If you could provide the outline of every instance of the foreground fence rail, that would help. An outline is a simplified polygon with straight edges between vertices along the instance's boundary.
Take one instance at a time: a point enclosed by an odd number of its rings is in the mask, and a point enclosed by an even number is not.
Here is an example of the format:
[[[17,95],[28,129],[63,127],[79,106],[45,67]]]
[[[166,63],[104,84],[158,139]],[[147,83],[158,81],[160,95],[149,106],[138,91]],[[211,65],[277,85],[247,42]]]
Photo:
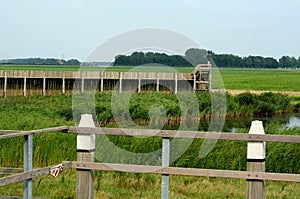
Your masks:
[[[265,142],[279,142],[300,143],[300,136],[278,135],[265,135],[260,121],[254,121],[250,129],[249,134],[239,134],[235,133],[184,131],[163,130],[157,131],[158,130],[136,129],[127,129],[95,128],[90,115],[84,119],[83,115],[79,127],[73,127],[63,126],[37,130],[28,131],[0,130],[0,140],[16,137],[24,136],[24,147],[28,142],[28,137],[38,134],[59,131],[77,134],[77,162],[66,161],[60,164],[36,169],[32,169],[32,167],[24,168],[28,165],[32,164],[32,158],[24,156],[24,167],[22,172],[20,168],[6,168],[0,167],[0,175],[9,175],[0,178],[0,186],[4,186],[10,184],[23,181],[24,187],[23,198],[32,198],[32,187],[28,186],[33,178],[52,174],[53,169],[60,168],[60,171],[72,168],[77,169],[77,183],[76,192],[77,198],[93,198],[93,170],[114,171],[123,171],[135,173],[146,173],[162,175],[162,198],[168,198],[168,189],[169,175],[196,176],[221,177],[224,178],[238,178],[247,180],[247,198],[264,198],[264,180],[295,182],[300,182],[300,174],[276,173],[265,172]],[[94,136],[98,134],[103,135],[156,137],[160,137],[166,141],[171,138],[215,139],[224,140],[248,141],[247,156],[247,171],[225,170],[189,168],[170,167],[168,163],[169,149],[163,151],[162,157],[166,162],[161,166],[138,165],[128,164],[119,164],[99,163],[93,162],[93,155],[95,147],[95,141]],[[24,150],[24,154],[32,154],[32,144],[29,144]],[[85,142],[86,146],[78,143],[82,141]]]

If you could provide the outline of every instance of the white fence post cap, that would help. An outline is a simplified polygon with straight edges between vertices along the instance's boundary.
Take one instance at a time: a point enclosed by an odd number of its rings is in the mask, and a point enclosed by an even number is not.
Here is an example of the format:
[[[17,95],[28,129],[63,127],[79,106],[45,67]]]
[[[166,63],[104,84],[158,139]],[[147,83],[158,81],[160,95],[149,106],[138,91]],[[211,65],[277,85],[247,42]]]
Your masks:
[[[93,119],[91,114],[82,114],[81,117],[81,119],[79,123],[78,127],[95,127]]]
[[[95,134],[80,134],[80,132],[77,136],[77,150],[94,150],[95,148]],[[81,119],[79,123],[78,127],[95,127],[95,126],[92,115],[90,114],[83,114],[82,116],[81,114]]]
[[[254,159],[260,160],[265,159],[266,143],[264,142],[248,142],[247,151],[247,159]],[[262,121],[252,121],[252,124],[249,131],[249,134],[265,134],[263,126]]]

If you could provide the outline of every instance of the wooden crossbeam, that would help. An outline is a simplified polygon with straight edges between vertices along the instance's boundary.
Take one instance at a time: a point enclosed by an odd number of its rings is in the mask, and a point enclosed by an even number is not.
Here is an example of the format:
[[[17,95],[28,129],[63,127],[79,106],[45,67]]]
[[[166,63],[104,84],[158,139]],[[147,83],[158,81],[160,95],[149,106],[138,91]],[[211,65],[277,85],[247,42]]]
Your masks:
[[[47,167],[42,168],[31,170],[33,171],[24,172],[0,178],[0,186],[4,186],[10,184],[23,181],[25,180],[34,178],[50,174],[50,169],[55,166],[49,166]],[[65,170],[70,168],[71,166],[71,162],[64,162],[63,165],[63,169]]]
[[[132,129],[110,128],[103,128],[97,127],[99,128],[79,127],[70,127],[68,132],[75,133],[86,134],[115,135],[132,136],[155,137],[178,138],[185,138],[202,139],[225,140],[247,141],[258,142],[283,142],[296,143],[300,143],[300,136],[282,135],[269,135],[271,134],[265,135],[251,134],[235,133],[213,132],[184,131],[168,130],[160,130],[138,129]]]
[[[0,130],[0,134],[2,133],[5,135],[0,135],[0,140],[3,139],[17,137],[26,136],[24,135],[39,134],[44,133],[58,131],[67,130],[70,128],[66,126],[58,126],[60,127],[56,127],[41,129],[37,130],[25,131],[12,131],[10,132],[6,130]]]
[[[98,163],[88,162],[72,162],[71,166],[72,168],[81,169],[101,170],[108,171],[120,171],[136,173],[164,174],[174,175],[191,176],[204,176],[211,177],[234,178],[238,178],[256,180],[264,180],[281,181],[300,182],[300,174],[273,173],[263,172],[240,171],[226,170],[203,169],[195,168],[185,168],[171,167],[153,166],[141,165],[119,164]]]

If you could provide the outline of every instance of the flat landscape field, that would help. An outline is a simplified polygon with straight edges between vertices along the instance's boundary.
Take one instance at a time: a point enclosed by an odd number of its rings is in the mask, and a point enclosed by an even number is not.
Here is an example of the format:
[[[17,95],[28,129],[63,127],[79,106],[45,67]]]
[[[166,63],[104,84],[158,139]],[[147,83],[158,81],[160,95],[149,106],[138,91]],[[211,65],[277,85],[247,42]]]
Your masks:
[[[300,92],[300,70],[276,69],[233,69],[221,68],[219,70],[222,77],[224,83],[225,89],[234,90],[248,90],[281,91],[293,91]]]

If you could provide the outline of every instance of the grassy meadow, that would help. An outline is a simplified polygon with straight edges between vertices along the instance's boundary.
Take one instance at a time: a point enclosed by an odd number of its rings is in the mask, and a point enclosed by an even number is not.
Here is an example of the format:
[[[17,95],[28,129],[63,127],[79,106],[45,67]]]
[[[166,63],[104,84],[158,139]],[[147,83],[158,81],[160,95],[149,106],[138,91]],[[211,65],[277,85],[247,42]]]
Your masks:
[[[275,91],[296,91],[300,92],[300,70],[275,69],[244,69],[222,68],[219,69],[224,83],[225,89],[240,90],[254,90]]]
[[[78,121],[78,112],[92,112],[101,126],[117,127],[112,114],[111,93],[98,93],[95,97],[95,105],[85,104],[86,95],[78,95],[78,107],[74,109],[72,104],[73,100],[71,95],[15,97],[0,98],[0,129],[30,130],[65,125],[74,125],[74,119]],[[95,173],[95,198],[160,198],[160,176],[144,174],[130,174],[118,172],[99,172]],[[219,141],[209,155],[204,158],[199,158],[199,150],[204,140],[194,140],[190,146],[180,158],[171,164],[171,166],[182,167],[241,170],[246,170],[246,142],[228,141]],[[245,198],[245,180],[215,178],[170,176],[170,198]],[[295,104],[291,103],[291,98],[285,95],[268,93],[258,95],[246,93],[234,96],[227,95],[228,116],[235,117],[255,116],[261,114],[281,114],[295,110],[298,110]],[[66,160],[71,161],[76,159],[76,135],[59,132],[34,135],[34,168],[60,163]],[[142,125],[149,124],[149,111],[154,104],[158,104],[165,108],[167,120],[174,121],[181,113],[176,95],[161,93],[149,93],[133,94],[130,99],[129,112],[134,121]],[[282,143],[268,143],[267,147],[266,170],[270,172],[300,173],[300,165],[299,156],[300,146],[296,144]],[[75,198],[75,169],[63,172],[57,179],[48,175],[34,180],[34,197],[57,198]],[[0,167],[22,167],[23,149],[23,138],[12,138],[10,139],[0,140]],[[110,136],[109,139],[118,146],[133,152],[140,152],[146,150],[153,151],[161,147],[161,138],[134,138],[115,136]],[[266,181],[266,198],[299,198],[300,183],[294,183],[276,182]],[[199,112],[202,120],[207,120],[210,113],[210,97],[208,93],[197,93]],[[299,129],[288,129],[282,128],[277,124],[265,126],[265,134],[280,134],[299,135]],[[0,195],[22,195],[22,182],[11,185],[0,187]],[[119,114],[125,121],[128,116],[121,108]],[[238,133],[245,133],[249,132],[249,127],[241,128]],[[199,130],[205,130],[208,126],[199,126]]]

